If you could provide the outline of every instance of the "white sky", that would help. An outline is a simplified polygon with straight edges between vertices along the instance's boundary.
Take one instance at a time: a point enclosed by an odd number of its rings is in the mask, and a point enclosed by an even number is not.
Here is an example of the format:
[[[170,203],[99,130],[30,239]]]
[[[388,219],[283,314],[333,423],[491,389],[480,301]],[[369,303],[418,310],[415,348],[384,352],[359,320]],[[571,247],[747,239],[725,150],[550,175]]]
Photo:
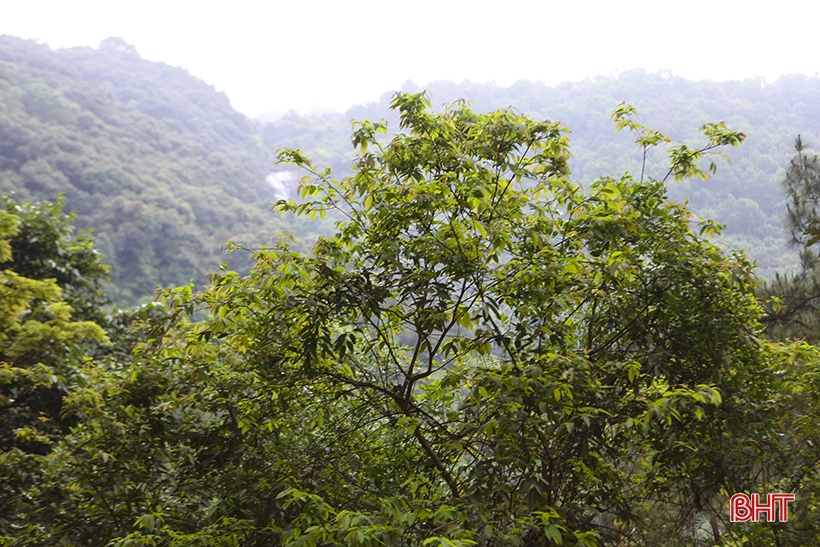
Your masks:
[[[189,1],[0,0],[0,33],[39,39],[53,47],[94,46],[109,36],[118,36],[136,47],[143,58],[182,67],[227,94],[235,108],[253,117],[270,110],[309,110],[314,103],[335,110],[376,99],[386,91],[398,90],[407,79],[422,85],[439,79],[510,84],[522,78],[552,84],[639,68],[652,72],[663,69],[686,78],[724,80],[763,76],[770,82],[786,72],[813,75],[820,71],[816,27],[820,17],[820,3],[812,0],[763,2],[724,0],[650,1],[498,0],[494,2],[433,0],[394,1],[386,0]]]

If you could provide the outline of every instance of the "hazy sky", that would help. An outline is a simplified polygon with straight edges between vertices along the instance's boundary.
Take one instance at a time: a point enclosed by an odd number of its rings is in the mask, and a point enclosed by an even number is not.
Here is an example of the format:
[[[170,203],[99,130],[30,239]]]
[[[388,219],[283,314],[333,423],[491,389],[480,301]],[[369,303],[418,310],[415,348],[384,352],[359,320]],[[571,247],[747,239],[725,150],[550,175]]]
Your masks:
[[[816,29],[820,16],[820,2],[783,0],[763,3],[765,11],[747,0],[669,1],[498,0],[484,3],[441,0],[316,1],[304,0],[194,2],[186,1],[0,0],[0,33],[38,39],[55,48],[83,45],[96,47],[101,40],[116,35],[135,46],[143,58],[183,67],[228,95],[235,108],[253,117],[268,110],[309,110],[314,103],[336,110],[378,98],[384,91],[397,90],[408,79],[422,85],[440,79],[508,84],[524,79],[553,84],[640,68],[653,72],[663,69],[688,78],[722,80],[763,76],[768,82],[787,72],[813,75],[820,70]]]

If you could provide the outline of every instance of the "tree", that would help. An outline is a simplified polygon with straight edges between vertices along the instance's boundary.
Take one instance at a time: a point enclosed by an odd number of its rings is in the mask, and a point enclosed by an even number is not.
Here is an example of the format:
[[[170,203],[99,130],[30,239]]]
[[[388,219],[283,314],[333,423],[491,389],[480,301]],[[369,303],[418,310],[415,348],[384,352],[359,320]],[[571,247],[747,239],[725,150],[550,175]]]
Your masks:
[[[393,100],[404,130],[385,143],[382,123],[361,122],[352,136],[359,153],[352,176],[337,181],[292,149],[280,157],[309,170],[299,203],[280,202],[278,210],[312,217],[332,211],[345,217],[334,236],[320,239],[311,255],[292,250],[286,237],[274,248],[258,250],[254,269],[248,277],[223,269],[200,294],[186,287],[164,293],[168,313],[149,320],[133,364],[88,368],[66,406],[83,420],[59,445],[42,492],[50,492],[51,541],[87,545],[103,544],[388,545],[713,544],[743,532],[729,525],[725,506],[728,492],[756,487],[754,475],[780,440],[775,428],[758,431],[778,410],[759,397],[782,393],[778,365],[808,371],[815,353],[761,343],[751,267],[741,254],[727,255],[691,231],[687,207],[667,201],[662,180],[606,177],[585,188],[569,179],[567,132],[560,123],[535,120],[506,109],[479,115],[460,102],[435,115],[424,95],[399,95]],[[717,146],[740,143],[742,135],[708,123],[704,147],[672,146],[671,177],[702,174],[698,161]],[[621,107],[614,118],[620,127],[634,130],[643,149],[664,141],[632,120],[633,111]]]
[[[0,356],[5,372],[2,389],[3,403],[0,409],[3,419],[0,448],[7,449],[14,445],[12,433],[18,425],[12,416],[19,416],[24,421],[34,422],[37,415],[47,418],[41,422],[62,423],[63,417],[60,401],[82,357],[83,347],[76,342],[84,338],[101,342],[108,341],[100,325],[105,323],[101,306],[107,302],[100,286],[108,271],[88,232],[74,237],[71,216],[62,212],[62,200],[55,203],[18,203],[9,195],[4,195],[0,209],[3,221],[0,233],[0,273],[3,277],[3,299]],[[30,385],[27,389],[15,381],[28,378]],[[67,432],[67,425],[57,429]]]
[[[801,261],[801,271],[793,275],[777,275],[773,281],[763,284],[760,291],[761,298],[767,301],[767,316],[763,319],[768,334],[777,340],[802,339],[816,345],[820,340],[820,263],[815,246],[820,240],[820,214],[817,209],[820,204],[820,159],[805,146],[799,135],[795,143],[795,155],[791,161],[782,184],[787,200],[786,226],[791,245],[799,249]]]
[[[108,279],[109,268],[104,264],[102,254],[93,247],[93,239],[89,230],[75,236],[73,223],[75,215],[62,212],[66,200],[61,196],[54,202],[17,202],[11,194],[0,196],[0,207],[19,219],[16,231],[10,238],[11,255],[0,264],[25,277],[38,280],[53,279],[62,290],[63,297],[72,309],[72,318],[93,321],[101,324],[104,320],[103,307],[109,303],[102,287],[104,281]]]
[[[96,317],[100,316],[98,280],[106,271],[99,255],[93,252],[88,235],[75,239],[70,236],[69,216],[61,214],[60,204],[16,204],[9,196],[4,196],[0,210],[0,312],[0,485],[0,540],[25,526],[34,526],[39,521],[31,514],[30,497],[22,493],[37,481],[44,456],[74,422],[74,416],[64,412],[63,399],[80,367],[87,341],[103,344],[108,341],[101,325],[89,320],[76,320],[76,315],[63,295],[64,289],[71,302],[76,302],[81,315]],[[22,242],[23,253],[13,246]]]
[[[769,391],[760,393],[757,408],[776,406],[780,413],[770,413],[766,430],[779,436],[778,442],[766,442],[770,455],[757,469],[767,478],[772,490],[794,492],[800,502],[799,524],[790,529],[780,530],[774,544],[783,545],[813,544],[820,535],[820,522],[815,515],[820,500],[817,496],[820,474],[816,462],[820,460],[818,400],[820,387],[817,383],[817,345],[820,340],[820,276],[820,267],[816,247],[820,233],[820,219],[817,209],[820,198],[820,166],[817,155],[809,150],[798,135],[795,144],[795,155],[790,163],[783,181],[783,189],[787,199],[786,226],[792,245],[799,249],[802,268],[797,274],[777,275],[775,279],[761,284],[756,292],[767,313],[761,318],[767,337],[783,342],[802,340],[781,355],[786,361],[774,369],[782,378],[771,385]],[[793,359],[802,353],[805,357]]]

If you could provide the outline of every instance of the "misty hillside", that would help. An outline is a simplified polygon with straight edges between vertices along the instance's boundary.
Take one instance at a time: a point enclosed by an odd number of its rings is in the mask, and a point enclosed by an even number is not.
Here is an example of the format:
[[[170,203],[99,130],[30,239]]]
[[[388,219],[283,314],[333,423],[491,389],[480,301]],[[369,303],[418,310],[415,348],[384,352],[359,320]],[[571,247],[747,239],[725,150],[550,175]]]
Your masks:
[[[103,41],[98,49],[79,47],[59,51],[60,59],[76,69],[84,81],[110,92],[121,102],[134,107],[138,111],[160,121],[177,135],[200,144],[210,152],[221,152],[244,168],[251,184],[256,184],[266,176],[269,170],[270,158],[255,130],[254,124],[249,118],[233,109],[227,96],[205,82],[193,77],[184,69],[141,59],[136,49],[119,38],[113,37]]]
[[[0,40],[0,192],[14,191],[18,199],[52,199],[64,193],[67,209],[77,212],[77,226],[91,229],[113,272],[109,293],[119,306],[150,299],[157,285],[172,286],[195,280],[202,283],[221,261],[229,260],[232,268],[243,270],[250,264],[247,253],[224,254],[221,249],[230,238],[249,247],[265,244],[283,228],[296,234],[298,245],[306,245],[323,227],[280,218],[268,209],[278,196],[292,194],[300,173],[272,164],[277,147],[300,148],[318,164],[345,175],[355,154],[350,143],[351,119],[387,119],[393,131],[399,126],[396,114],[387,109],[393,92],[386,92],[380,101],[351,108],[347,112],[302,115],[292,112],[254,122],[232,108],[227,96],[182,69],[142,59],[134,47],[115,37],[103,41],[98,49],[81,47],[61,50],[4,35]],[[638,108],[640,122],[690,144],[699,143],[697,129],[706,122],[723,120],[748,135],[744,145],[728,152],[732,163],[721,165],[713,180],[669,183],[670,198],[689,201],[694,212],[727,224],[721,243],[749,251],[764,278],[796,267],[796,252],[787,249],[782,224],[784,201],[779,184],[799,133],[808,144],[817,143],[820,130],[820,78],[786,77],[766,86],[761,80],[719,83],[690,81],[670,75],[631,71],[613,77],[549,86],[521,81],[507,88],[489,84],[437,82],[426,87],[435,105],[468,98],[478,112],[511,106],[531,115],[561,121],[570,129],[573,177],[588,184],[601,175],[629,173],[639,177],[642,160],[630,134],[616,132],[609,116],[622,100]],[[647,161],[648,176],[663,177],[666,161],[662,150],[653,150]],[[409,81],[403,91],[421,91]]]
[[[76,211],[78,227],[93,228],[97,247],[103,251],[113,273],[109,293],[116,304],[125,305],[151,298],[157,286],[174,286],[194,280],[201,282],[224,260],[241,269],[249,264],[247,253],[223,254],[222,249],[228,239],[251,246],[267,243],[285,225],[267,208],[276,199],[265,180],[270,160],[250,120],[232,109],[226,96],[183,70],[142,60],[132,47],[117,39],[104,40],[99,49],[81,48],[52,51],[47,46],[6,36],[0,38],[0,192],[14,191],[18,200],[53,200],[59,193],[65,194],[66,210]]]

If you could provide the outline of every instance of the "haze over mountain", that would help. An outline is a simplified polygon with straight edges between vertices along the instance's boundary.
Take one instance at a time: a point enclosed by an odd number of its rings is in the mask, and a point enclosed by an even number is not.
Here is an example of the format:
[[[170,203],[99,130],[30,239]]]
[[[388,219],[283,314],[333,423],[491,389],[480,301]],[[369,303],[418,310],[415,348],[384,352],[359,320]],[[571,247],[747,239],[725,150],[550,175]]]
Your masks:
[[[284,226],[306,242],[328,226],[295,226],[267,209],[279,197],[292,194],[298,172],[272,167],[277,147],[300,148],[319,165],[331,165],[340,176],[346,172],[354,155],[349,139],[351,120],[388,118],[392,130],[398,127],[396,113],[387,110],[393,92],[385,92],[380,101],[354,107],[345,112],[277,113],[254,122],[233,109],[227,96],[181,69],[142,59],[135,48],[117,37],[104,40],[97,49],[82,47],[53,50],[42,44],[5,36],[0,41],[0,191],[15,191],[19,199],[53,199],[61,192],[81,228],[91,228],[112,269],[111,297],[121,305],[151,298],[155,287],[181,284],[193,279],[202,283],[223,259],[241,269],[249,265],[246,254],[223,255],[220,250],[229,238],[252,247],[266,243]],[[678,140],[698,143],[697,130],[703,123],[722,120],[747,134],[746,141],[710,181],[669,182],[670,198],[690,201],[693,211],[728,225],[721,241],[729,247],[745,248],[759,264],[761,277],[796,267],[796,253],[786,249],[781,222],[785,204],[779,185],[798,133],[811,145],[820,135],[820,79],[801,76],[784,77],[769,85],[761,79],[725,82],[691,81],[662,72],[651,74],[638,70],[609,77],[551,86],[521,81],[507,88],[488,84],[437,82],[426,86],[435,105],[462,98],[474,101],[473,108],[480,111],[512,106],[532,116],[563,121],[571,131],[573,176],[588,183],[600,176],[629,172],[639,177],[642,160],[630,134],[616,133],[609,115],[622,100],[638,108],[641,122]],[[663,152],[657,149],[648,158],[646,174],[662,178],[666,164]],[[421,90],[408,80],[404,91]]]
[[[232,266],[247,267],[248,257],[242,253],[223,255],[220,250],[228,239],[251,246],[267,243],[282,225],[267,208],[276,199],[265,179],[271,163],[250,119],[232,109],[226,96],[180,69],[142,60],[133,47],[116,38],[104,41],[99,49],[81,48],[54,51],[45,46],[4,35],[0,42],[0,191],[14,191],[18,199],[54,199],[59,193],[65,196],[67,210],[76,211],[78,227],[94,229],[95,238],[112,269],[111,298],[120,305],[151,298],[157,285],[172,286],[195,280],[202,283],[221,261],[230,259]]]
[[[369,547],[552,545],[702,547],[750,545],[820,547],[820,257],[820,156],[806,151],[790,162],[793,141],[816,143],[820,134],[820,79],[799,76],[717,83],[640,70],[553,86],[523,81],[507,86],[439,81],[426,87],[430,101],[413,82],[345,112],[279,112],[254,121],[237,112],[226,95],[180,68],[145,60],[125,39],[107,38],[96,48],[52,49],[36,42],[0,35],[0,546],[328,546]],[[736,522],[754,503],[755,492],[767,492],[780,522]],[[790,235],[801,249],[799,275],[760,279],[797,266],[797,253],[785,245],[783,178],[788,181]],[[724,221],[723,251],[709,239],[720,231],[691,212]],[[282,204],[283,218],[268,208],[279,197],[305,196]],[[232,255],[221,252],[230,238],[244,246]],[[762,265],[758,270],[732,247],[747,250]],[[160,302],[148,303],[158,285],[166,287]],[[96,239],[73,231],[72,225],[93,229]],[[328,93],[345,84],[325,77]],[[277,156],[310,170],[311,178]]]

